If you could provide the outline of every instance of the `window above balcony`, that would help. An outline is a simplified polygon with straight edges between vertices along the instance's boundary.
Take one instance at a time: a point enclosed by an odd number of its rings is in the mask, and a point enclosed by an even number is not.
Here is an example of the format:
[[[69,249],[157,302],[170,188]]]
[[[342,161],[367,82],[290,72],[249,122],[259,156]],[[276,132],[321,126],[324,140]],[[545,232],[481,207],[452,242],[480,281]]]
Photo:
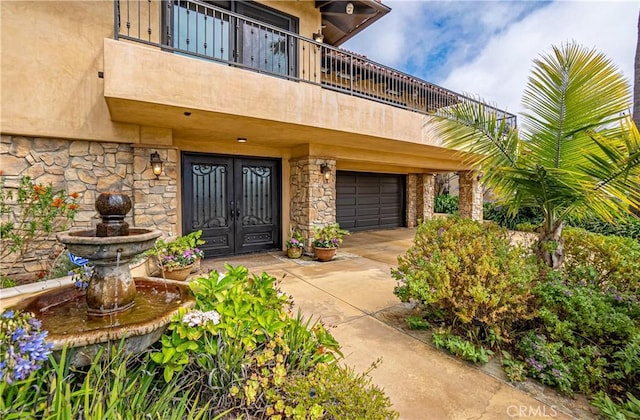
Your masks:
[[[294,17],[254,2],[201,2],[185,0],[174,0],[167,3],[163,17],[166,32],[164,44],[173,48],[176,52],[236,64],[259,71],[263,71],[276,75],[296,77],[295,40],[288,33],[298,33],[298,19]],[[241,20],[227,11],[239,13]]]

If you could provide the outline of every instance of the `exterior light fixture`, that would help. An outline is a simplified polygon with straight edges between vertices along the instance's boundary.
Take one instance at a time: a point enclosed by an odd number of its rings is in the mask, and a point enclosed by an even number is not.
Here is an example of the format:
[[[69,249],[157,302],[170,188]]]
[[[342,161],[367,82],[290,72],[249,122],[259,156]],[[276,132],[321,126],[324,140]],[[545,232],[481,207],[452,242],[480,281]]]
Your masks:
[[[150,162],[152,169],[153,173],[156,177],[158,180],[161,173],[162,173],[163,165],[163,161],[162,161],[158,152],[153,152],[150,156]]]
[[[329,180],[330,179],[331,171],[330,167],[325,163],[323,163],[322,165],[321,163],[320,170],[321,174],[323,174],[325,180]]]
[[[313,40],[319,43],[322,43],[324,39],[324,35],[322,33],[322,29],[319,29],[318,33],[313,33],[312,38],[313,36]]]
[[[239,137],[237,139],[238,144],[239,143],[245,143],[247,142],[247,138]]]
[[[353,3],[350,2],[346,4],[345,10],[346,14],[351,15],[354,13],[354,7]]]

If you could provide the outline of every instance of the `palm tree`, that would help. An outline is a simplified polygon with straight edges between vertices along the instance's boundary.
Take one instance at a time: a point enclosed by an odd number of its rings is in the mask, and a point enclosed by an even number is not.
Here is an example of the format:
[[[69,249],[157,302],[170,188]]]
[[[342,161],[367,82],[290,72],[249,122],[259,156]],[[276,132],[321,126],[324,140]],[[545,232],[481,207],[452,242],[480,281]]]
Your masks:
[[[435,113],[436,129],[446,145],[457,148],[467,156],[473,156],[467,163],[483,170],[485,183],[504,199],[513,215],[521,205],[539,208],[545,216],[537,244],[537,252],[547,265],[553,268],[560,268],[564,260],[562,234],[563,222],[570,214],[579,217],[594,213],[610,221],[626,212],[630,204],[638,205],[638,199],[628,194],[640,181],[640,136],[628,113],[631,106],[630,88],[620,71],[603,55],[568,42],[535,60],[522,101],[526,111],[521,118],[522,128],[510,126],[502,114],[478,101],[465,101]]]

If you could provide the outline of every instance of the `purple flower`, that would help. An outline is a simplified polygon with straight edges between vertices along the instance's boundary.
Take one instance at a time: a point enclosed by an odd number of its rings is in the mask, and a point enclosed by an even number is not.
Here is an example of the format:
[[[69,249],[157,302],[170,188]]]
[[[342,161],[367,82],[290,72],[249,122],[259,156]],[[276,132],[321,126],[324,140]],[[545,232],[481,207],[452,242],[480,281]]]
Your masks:
[[[26,335],[26,331],[22,327],[18,327],[13,333],[11,337],[11,340],[15,342],[19,340],[24,336]]]
[[[538,372],[540,372],[543,370],[544,366],[534,358],[532,357],[525,360],[530,366]]]
[[[191,259],[192,258],[194,254],[192,250],[190,249],[188,249],[183,252],[183,257],[189,259]]]
[[[26,378],[34,371],[40,368],[42,362],[48,359],[52,345],[46,342],[47,331],[40,331],[42,323],[30,313],[7,311],[0,316],[0,352],[5,358],[0,364],[0,380],[9,384]]]
[[[562,379],[563,375],[562,374],[559,370],[554,368],[553,370],[552,368],[552,375],[558,379]]]

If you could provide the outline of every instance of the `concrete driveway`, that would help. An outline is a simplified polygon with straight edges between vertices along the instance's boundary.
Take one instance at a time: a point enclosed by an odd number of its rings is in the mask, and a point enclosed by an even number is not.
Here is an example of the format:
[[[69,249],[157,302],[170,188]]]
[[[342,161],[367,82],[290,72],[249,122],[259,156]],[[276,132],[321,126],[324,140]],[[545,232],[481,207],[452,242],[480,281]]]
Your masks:
[[[305,315],[321,319],[340,342],[345,356],[343,363],[354,366],[358,371],[365,371],[379,358],[383,362],[370,373],[374,382],[385,390],[402,419],[433,419],[584,418],[592,416],[584,411],[575,412],[546,398],[536,398],[495,377],[489,375],[476,367],[455,359],[385,320],[386,315],[402,305],[392,293],[396,283],[389,271],[397,262],[397,256],[404,253],[411,244],[416,229],[403,229],[357,233],[347,236],[336,258],[332,262],[320,263],[310,259],[290,260],[282,252],[204,261],[204,267],[223,271],[223,262],[246,265],[253,273],[266,272],[282,280],[282,289],[293,296],[295,302]]]

